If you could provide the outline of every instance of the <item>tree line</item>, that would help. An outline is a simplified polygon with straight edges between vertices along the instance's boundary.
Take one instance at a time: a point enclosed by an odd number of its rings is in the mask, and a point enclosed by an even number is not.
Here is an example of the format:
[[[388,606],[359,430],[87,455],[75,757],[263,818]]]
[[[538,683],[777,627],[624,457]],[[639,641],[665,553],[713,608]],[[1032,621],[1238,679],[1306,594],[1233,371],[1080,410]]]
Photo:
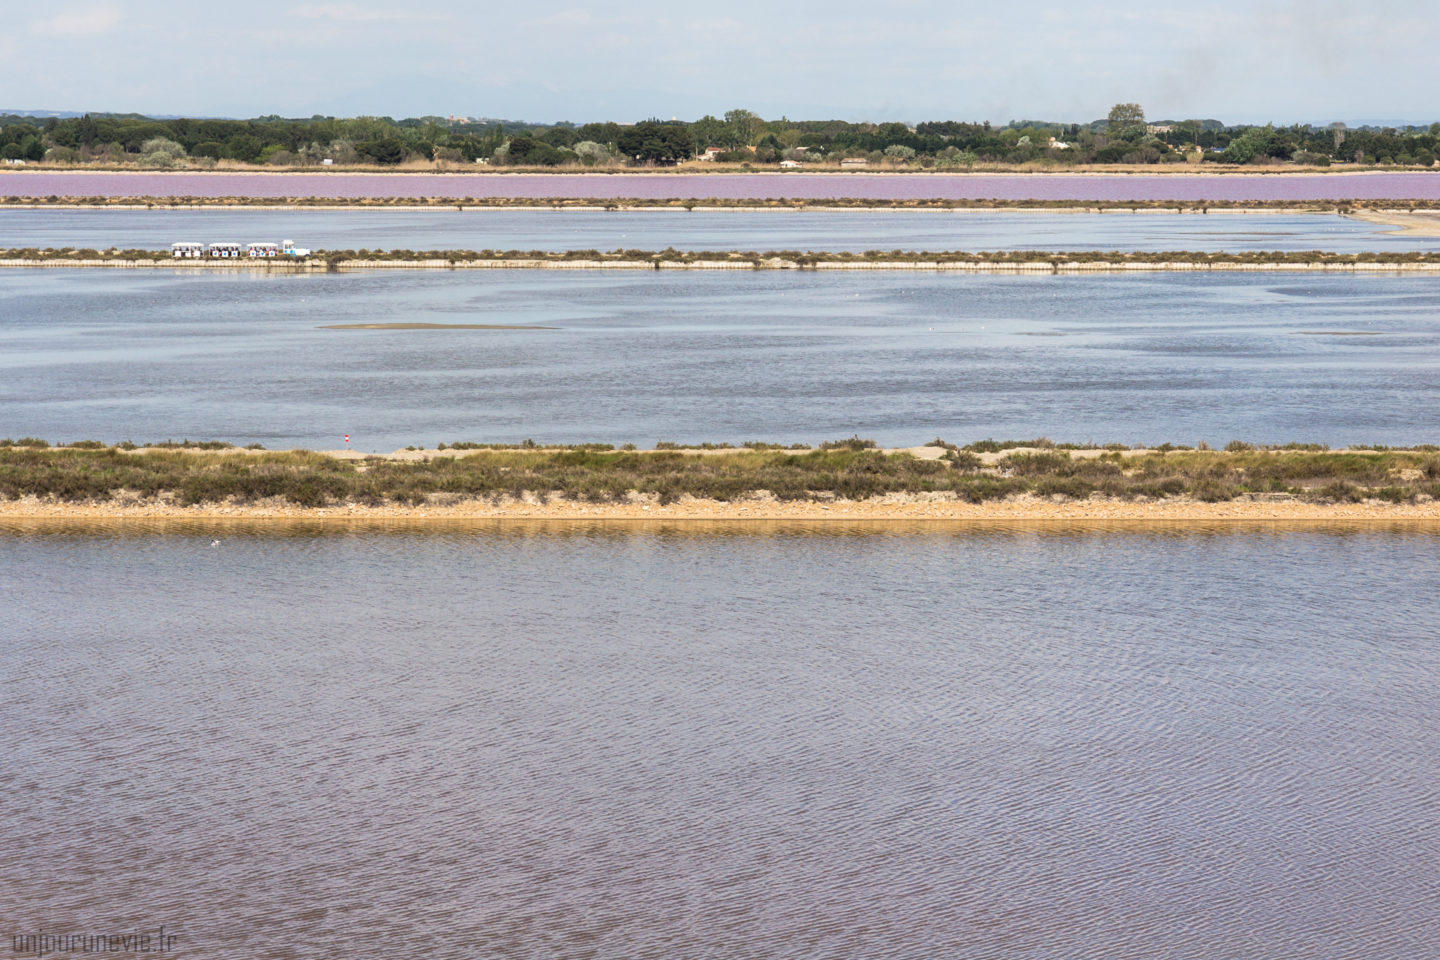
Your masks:
[[[979,164],[1039,164],[1043,165],[1201,163],[1248,165],[1357,163],[1432,166],[1440,154],[1440,123],[1400,128],[1295,125],[1227,125],[1214,119],[1148,122],[1139,104],[1117,104],[1106,119],[1083,124],[1021,120],[1000,127],[987,122],[856,123],[837,120],[766,120],[745,108],[693,121],[664,121],[538,124],[429,117],[399,120],[383,117],[293,119],[270,116],[246,120],[153,118],[137,115],[90,114],[68,118],[0,117],[0,159],[51,164],[124,164],[153,169],[208,167],[223,162],[277,166],[445,164],[558,167],[670,166],[706,153],[719,162],[770,165],[786,159],[812,164],[863,158],[867,163],[930,168],[970,167]]]

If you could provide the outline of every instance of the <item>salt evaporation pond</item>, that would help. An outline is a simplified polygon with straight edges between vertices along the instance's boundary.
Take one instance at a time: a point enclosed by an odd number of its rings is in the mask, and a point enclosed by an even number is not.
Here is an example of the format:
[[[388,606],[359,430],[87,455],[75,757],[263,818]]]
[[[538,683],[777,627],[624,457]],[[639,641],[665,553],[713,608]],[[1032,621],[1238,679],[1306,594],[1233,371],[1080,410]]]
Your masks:
[[[222,527],[208,523],[161,534],[138,527],[0,529],[0,737],[1,898],[12,933],[169,928],[179,957],[311,957],[679,958],[1416,959],[1435,956],[1440,612],[1434,528],[1294,529],[1224,526],[1136,530],[746,525],[720,530],[670,526]]]
[[[1440,240],[1398,233],[1394,228],[1332,214],[1279,213],[1215,216],[1167,213],[1105,215],[1043,212],[842,210],[730,211],[636,210],[617,214],[543,208],[458,210],[447,208],[279,210],[208,206],[200,209],[0,209],[0,248],[167,249],[174,240],[246,242],[294,237],[310,249],[512,250],[634,249],[725,250],[992,250],[1269,251],[1402,252],[1434,250]]]
[[[1151,201],[1306,201],[1440,199],[1440,173],[1343,173],[1316,175],[946,174],[449,174],[216,173],[29,172],[0,174],[0,196],[186,196],[375,198],[440,197],[655,199],[674,198],[764,199],[770,198],[907,200],[930,199],[1074,200],[1100,202]]]
[[[332,449],[347,432],[364,451],[461,440],[640,443],[673,440],[817,442],[858,433],[889,445],[1004,437],[1160,443],[1230,441],[1412,444],[1440,440],[1440,288],[1432,277],[1203,274],[1065,277],[904,274],[479,271],[220,275],[162,270],[10,270],[0,277],[0,436],[141,441],[184,437]],[[336,330],[327,326],[395,321],[549,327],[519,330]]]

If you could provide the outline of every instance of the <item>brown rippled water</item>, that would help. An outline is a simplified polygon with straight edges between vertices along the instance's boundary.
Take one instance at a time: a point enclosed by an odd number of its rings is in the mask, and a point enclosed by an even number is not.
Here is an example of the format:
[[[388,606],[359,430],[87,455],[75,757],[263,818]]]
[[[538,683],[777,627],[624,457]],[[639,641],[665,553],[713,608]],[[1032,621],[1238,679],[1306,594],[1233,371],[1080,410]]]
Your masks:
[[[1203,527],[1139,530],[947,527],[478,525],[449,527],[185,526],[74,528],[13,524],[0,531],[0,920],[12,935],[167,928],[181,957],[1431,957],[1440,902],[1437,597],[1434,529]]]

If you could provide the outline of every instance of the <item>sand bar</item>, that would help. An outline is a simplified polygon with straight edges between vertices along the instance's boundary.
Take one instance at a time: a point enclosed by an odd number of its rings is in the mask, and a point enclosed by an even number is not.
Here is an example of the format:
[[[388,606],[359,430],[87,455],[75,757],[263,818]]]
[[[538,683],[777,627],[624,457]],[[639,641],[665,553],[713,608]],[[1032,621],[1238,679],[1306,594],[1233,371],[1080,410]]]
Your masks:
[[[35,269],[148,269],[153,270],[288,273],[399,271],[533,270],[564,271],[698,271],[915,272],[965,274],[1074,274],[1192,272],[1213,273],[1333,273],[1440,274],[1440,260],[1354,260],[1348,255],[1325,255],[1307,260],[1141,259],[1032,260],[816,259],[809,260],[740,256],[717,259],[569,259],[558,253],[552,258],[345,260],[270,261],[246,258],[234,260],[108,259],[0,257],[0,268]]]
[[[1362,221],[1399,228],[1382,232],[1395,236],[1424,237],[1431,238],[1440,236],[1440,213],[1419,213],[1375,210],[1354,212],[1348,215]]]

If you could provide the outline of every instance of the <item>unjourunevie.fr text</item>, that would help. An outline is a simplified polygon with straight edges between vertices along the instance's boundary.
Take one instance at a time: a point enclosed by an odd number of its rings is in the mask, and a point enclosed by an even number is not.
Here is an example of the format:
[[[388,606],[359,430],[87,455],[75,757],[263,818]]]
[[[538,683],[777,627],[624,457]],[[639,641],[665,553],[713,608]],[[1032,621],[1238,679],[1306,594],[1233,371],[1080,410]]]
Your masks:
[[[136,930],[126,933],[51,933],[43,932],[20,934],[12,934],[12,950],[15,955],[37,957],[92,954],[163,954],[175,951],[176,935],[166,933],[163,925],[153,931]]]

